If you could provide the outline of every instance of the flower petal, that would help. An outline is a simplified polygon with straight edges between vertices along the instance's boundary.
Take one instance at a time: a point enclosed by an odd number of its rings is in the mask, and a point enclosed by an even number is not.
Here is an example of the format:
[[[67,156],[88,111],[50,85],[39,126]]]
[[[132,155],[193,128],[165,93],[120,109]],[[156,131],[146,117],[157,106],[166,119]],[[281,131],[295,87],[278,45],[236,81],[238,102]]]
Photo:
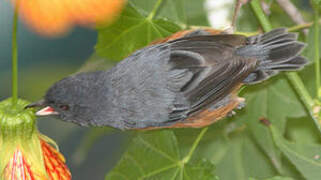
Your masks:
[[[46,141],[41,140],[41,145],[42,147],[45,164],[46,169],[47,173],[51,180],[70,180],[71,178],[71,174],[68,168],[65,164],[65,160],[62,154],[61,154],[54,148],[45,142]]]
[[[30,163],[28,163],[23,155],[22,151],[19,149],[17,149],[13,154],[5,168],[1,179],[8,180],[45,180],[47,179],[45,174],[40,173],[35,169],[30,166]]]

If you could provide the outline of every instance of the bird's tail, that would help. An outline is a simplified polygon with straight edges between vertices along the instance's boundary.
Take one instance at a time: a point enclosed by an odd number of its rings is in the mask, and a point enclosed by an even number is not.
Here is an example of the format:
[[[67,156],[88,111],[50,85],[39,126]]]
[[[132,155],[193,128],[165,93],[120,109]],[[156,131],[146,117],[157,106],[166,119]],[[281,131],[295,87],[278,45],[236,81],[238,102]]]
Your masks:
[[[267,33],[254,36],[248,37],[246,46],[241,47],[237,49],[236,54],[241,56],[252,57],[256,58],[258,60],[257,63],[256,70],[250,74],[244,81],[244,83],[249,84],[254,84],[262,81],[276,74],[280,71],[292,71],[301,69],[308,61],[303,57],[299,55],[303,48],[304,48],[305,44],[297,41],[297,34],[292,33],[288,33],[285,28],[280,28],[271,31]]]

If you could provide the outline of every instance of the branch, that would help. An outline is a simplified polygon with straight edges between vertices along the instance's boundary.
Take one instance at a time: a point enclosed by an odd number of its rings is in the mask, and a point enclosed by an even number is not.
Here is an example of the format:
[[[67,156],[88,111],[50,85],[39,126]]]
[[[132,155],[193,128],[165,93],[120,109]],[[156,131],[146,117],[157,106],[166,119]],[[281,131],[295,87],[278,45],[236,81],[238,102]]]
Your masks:
[[[248,0],[236,0],[235,7],[234,6],[234,11],[232,19],[231,28],[232,26],[232,31],[235,32],[236,26],[236,21],[241,8],[244,4],[248,3]]]

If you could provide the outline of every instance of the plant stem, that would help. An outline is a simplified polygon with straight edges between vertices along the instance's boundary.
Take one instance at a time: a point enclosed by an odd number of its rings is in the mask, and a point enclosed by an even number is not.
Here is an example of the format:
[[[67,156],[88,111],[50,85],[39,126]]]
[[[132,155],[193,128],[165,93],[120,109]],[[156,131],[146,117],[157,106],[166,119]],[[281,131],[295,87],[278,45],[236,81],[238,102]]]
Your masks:
[[[19,0],[17,0],[15,1],[14,12],[13,22],[12,33],[12,104],[15,108],[18,98],[18,49],[17,38],[18,20],[19,2]]]
[[[159,9],[161,4],[162,4],[163,0],[158,0],[155,5],[153,9],[148,16],[147,19],[152,20],[156,14]]]
[[[272,30],[272,26],[267,18],[264,13],[260,5],[260,2],[257,0],[252,0],[250,4],[252,9],[254,12],[262,27],[265,32],[268,31]]]
[[[318,99],[321,99],[321,92],[319,92],[320,84],[320,64],[319,47],[319,23],[318,25],[319,17],[319,12],[317,4],[316,7],[314,9],[314,47],[315,51],[314,52],[315,71],[316,81],[316,92]]]
[[[189,152],[185,158],[183,160],[184,163],[190,162],[189,161],[193,154],[200,141],[206,132],[207,132],[208,128],[209,127],[204,127],[206,128],[203,128],[194,142]]]
[[[310,23],[301,24],[290,27],[288,29],[289,32],[299,31],[299,30],[311,27],[313,24],[313,22],[308,22]]]

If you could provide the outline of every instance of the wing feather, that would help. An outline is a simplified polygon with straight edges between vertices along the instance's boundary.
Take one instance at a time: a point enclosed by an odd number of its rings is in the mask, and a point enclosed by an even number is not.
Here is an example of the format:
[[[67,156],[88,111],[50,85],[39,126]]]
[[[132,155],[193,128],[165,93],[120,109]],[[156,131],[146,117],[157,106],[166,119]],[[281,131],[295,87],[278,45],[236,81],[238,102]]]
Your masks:
[[[175,107],[169,116],[169,122],[180,120],[185,118],[191,114],[199,111],[205,107],[213,105],[226,97],[237,87],[241,84],[241,83],[256,66],[256,60],[248,58],[241,57],[234,54],[235,48],[244,44],[244,36],[228,35],[221,35],[219,36],[201,36],[185,38],[169,42],[171,51],[169,63],[171,71],[180,71],[189,77],[179,86],[175,86],[176,90],[179,90],[180,92],[175,101]],[[168,83],[171,86],[176,83],[182,74],[180,76],[176,75],[175,77],[171,76]]]

